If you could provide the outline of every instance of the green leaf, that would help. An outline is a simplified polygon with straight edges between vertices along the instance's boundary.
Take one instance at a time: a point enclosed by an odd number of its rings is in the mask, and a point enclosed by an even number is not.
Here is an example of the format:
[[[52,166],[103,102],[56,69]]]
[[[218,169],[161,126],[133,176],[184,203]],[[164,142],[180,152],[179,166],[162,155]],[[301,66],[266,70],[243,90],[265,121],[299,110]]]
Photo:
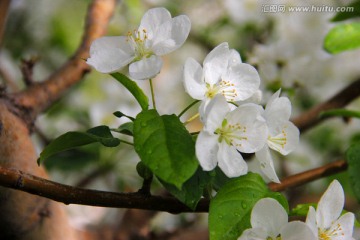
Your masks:
[[[111,129],[114,131],[124,134],[128,135],[133,136],[133,129],[134,123],[132,122],[129,122],[125,123],[121,125],[116,129]]]
[[[111,76],[112,76],[126,88],[129,90],[132,95],[133,95],[140,105],[142,109],[143,110],[147,110],[149,105],[149,101],[147,97],[144,93],[141,88],[139,88],[137,84],[126,76],[120,73],[112,73]]]
[[[190,209],[195,210],[196,207],[203,194],[203,193],[211,179],[211,175],[210,177],[209,173],[205,172],[199,167],[195,174],[188,180],[184,183],[181,190],[180,190],[173,185],[162,181],[161,182],[166,189],[179,200],[189,207]]]
[[[247,175],[232,179],[221,188],[215,197],[211,200],[209,214],[209,222],[210,240],[236,240],[242,233],[246,229],[251,227],[250,220],[251,211],[256,202],[265,197],[271,197],[279,201],[286,209],[287,203],[286,199],[278,193],[274,193],[270,191],[260,175],[249,172]]]
[[[68,132],[62,135],[55,139],[48,145],[45,148],[40,154],[40,156],[38,160],[38,164],[53,155],[67,150],[93,143],[98,142],[107,147],[115,147],[120,144],[120,140],[113,137],[108,126],[99,126],[90,129],[85,132]]]
[[[360,173],[359,175],[360,169],[360,142],[357,142],[350,146],[351,147],[347,150],[346,155],[348,166],[348,173],[350,180],[350,184],[353,190],[355,196],[360,203]]]
[[[175,185],[180,190],[182,186],[195,172],[198,165],[195,155],[195,144],[191,136],[179,119],[179,118],[174,115],[166,115],[160,116],[155,109],[144,111],[138,114],[134,122],[134,142],[135,150],[140,157],[142,162],[158,177],[167,183]]]
[[[134,118],[123,113],[119,111],[117,111],[112,114],[115,116],[119,118],[124,117],[125,117],[131,120],[132,121],[136,120]]]
[[[351,117],[360,118],[360,113],[359,111],[355,111],[344,109],[332,109],[334,110],[325,111],[320,114],[320,117],[323,118],[335,116],[346,117]]]
[[[291,211],[289,215],[292,216],[300,216],[304,217],[307,216],[309,208],[310,208],[310,206],[314,207],[315,209],[317,208],[317,204],[315,203],[308,203],[306,204],[298,204],[295,208],[294,207]]]
[[[325,50],[333,54],[339,53],[345,51],[354,49],[360,47],[360,23],[358,22],[355,22],[351,23],[341,24],[332,28],[325,38],[324,45]]]
[[[338,21],[341,21],[353,18],[358,17],[360,16],[360,1],[358,0],[357,0],[346,6],[345,7],[349,10],[347,11],[342,11],[336,14],[334,18],[333,18],[330,20],[334,22]]]

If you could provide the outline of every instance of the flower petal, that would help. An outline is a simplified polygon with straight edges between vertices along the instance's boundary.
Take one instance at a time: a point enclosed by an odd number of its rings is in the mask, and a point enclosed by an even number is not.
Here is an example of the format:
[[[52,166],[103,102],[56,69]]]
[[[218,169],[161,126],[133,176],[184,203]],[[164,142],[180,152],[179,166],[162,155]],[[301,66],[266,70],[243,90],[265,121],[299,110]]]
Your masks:
[[[217,163],[218,142],[218,136],[207,133],[208,132],[201,131],[198,136],[197,138],[195,147],[196,151],[196,155],[202,168],[206,171],[210,171],[216,167]]]
[[[219,45],[212,50],[206,57],[203,64],[205,78],[205,82],[211,85],[215,84],[220,81],[221,76],[225,73],[228,65],[228,61],[230,53],[228,43],[224,42]]]
[[[333,237],[331,239],[339,240],[348,239],[352,239],[354,224],[354,222],[355,218],[353,213],[348,212],[342,216],[336,221],[333,223],[331,227],[328,231],[329,233],[333,233],[333,234],[329,236]]]
[[[246,163],[241,155],[233,146],[230,146],[225,142],[224,141],[219,144],[218,159],[218,164],[221,169],[225,174],[228,177],[236,177],[247,174],[248,168],[247,163]]]
[[[279,89],[277,92],[273,94],[273,95],[268,102],[265,109],[265,115],[269,126],[276,125],[277,122],[282,121],[289,120],[289,119],[291,115],[291,104],[290,100],[286,97],[278,97],[280,93]]]
[[[93,41],[90,47],[90,58],[87,59],[87,63],[93,67],[98,71],[104,73],[109,73],[118,71],[125,66],[131,62],[134,58],[134,53],[130,45],[126,41],[126,37],[121,36],[119,37],[102,37],[97,39]]]
[[[204,106],[206,108],[200,112],[204,112],[204,116],[201,118],[205,120],[204,125],[204,130],[212,134],[212,133],[216,132],[214,131],[221,126],[227,113],[230,111],[228,104],[225,99],[222,95],[217,95],[212,99],[210,100],[208,104]]]
[[[228,66],[231,67],[240,63],[242,63],[241,57],[239,53],[235,50],[234,49],[230,49],[229,60],[228,58],[229,63],[228,61]]]
[[[318,204],[316,215],[317,224],[319,228],[328,229],[332,224],[340,215],[342,211],[344,204],[344,192],[342,187],[340,183],[336,180],[334,180],[322,196]]]
[[[251,224],[253,228],[265,228],[269,236],[275,239],[278,235],[283,225],[288,224],[288,216],[285,210],[279,202],[271,198],[263,198],[256,203],[251,213]]]
[[[278,122],[276,126],[272,125],[273,126],[269,126],[269,133],[271,137],[268,140],[268,146],[274,150],[279,152],[284,155],[286,155],[293,151],[298,145],[299,143],[299,137],[300,133],[299,130],[292,122],[288,121],[284,121],[282,122]]]
[[[142,60],[134,62],[129,66],[129,74],[133,79],[140,80],[144,80],[152,78],[157,75],[160,71],[163,63],[161,58],[157,56],[153,55],[151,57],[142,59]]]
[[[265,120],[262,116],[263,110],[261,106],[256,104],[251,103],[247,103],[238,107],[227,115],[227,119],[229,124],[240,128],[234,132],[236,134],[236,138],[233,139],[234,145],[240,152],[251,153],[255,152],[261,149],[265,145],[268,134],[267,126]]]
[[[303,239],[310,240],[317,240],[317,238],[309,227],[305,223],[298,221],[294,221],[286,224],[281,230],[281,239],[292,240],[305,240]]]
[[[268,146],[265,145],[263,148],[255,153],[257,159],[260,163],[260,167],[262,172],[273,182],[280,183],[280,181],[276,173],[272,158]]]
[[[238,239],[239,240],[262,240],[267,239],[268,236],[266,230],[262,228],[252,228],[250,229],[246,229],[243,233]]]
[[[191,25],[190,19],[185,15],[180,15],[166,22],[159,26],[157,30],[153,39],[153,44],[152,49],[155,54],[161,56],[169,53],[179,48],[184,43],[188,36],[190,31]]]
[[[203,70],[201,66],[197,61],[192,58],[188,58],[185,63],[184,70],[184,86],[186,91],[191,97],[195,99],[202,100],[205,98],[206,86],[204,81],[203,80]]]
[[[306,223],[315,235],[318,235],[318,229],[316,221],[316,212],[315,210],[311,205],[307,214],[306,221]]]
[[[159,8],[153,8],[148,10],[143,16],[140,25],[138,29],[139,33],[143,33],[144,28],[147,33],[148,40],[152,40],[155,35],[154,35],[156,32],[158,27],[162,25],[164,23],[171,20],[171,15],[169,11],[166,9],[161,7]]]
[[[233,101],[242,101],[246,99],[251,97],[259,89],[260,83],[260,78],[258,73],[256,69],[250,65],[244,63],[240,63],[229,68],[227,72],[222,76],[222,80],[229,83],[229,87],[224,88],[224,94],[229,96],[228,100]]]

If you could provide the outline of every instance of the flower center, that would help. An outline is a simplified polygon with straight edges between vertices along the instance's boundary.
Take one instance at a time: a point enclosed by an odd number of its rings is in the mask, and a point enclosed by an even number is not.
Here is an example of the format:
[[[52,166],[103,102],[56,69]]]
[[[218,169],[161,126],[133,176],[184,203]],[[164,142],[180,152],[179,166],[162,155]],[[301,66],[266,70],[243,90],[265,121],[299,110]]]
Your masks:
[[[247,130],[246,126],[242,126],[238,123],[234,124],[235,125],[229,124],[228,125],[227,119],[224,119],[220,128],[216,129],[215,133],[219,135],[219,136],[218,140],[220,144],[223,140],[224,141],[229,145],[231,145],[237,147],[241,147],[241,142],[240,144],[237,140],[241,141],[244,140],[246,141],[248,139],[246,136],[242,136],[247,132]]]
[[[135,56],[134,61],[138,61],[144,58],[147,58],[154,54],[153,53],[152,50],[147,47],[146,44],[148,37],[146,29],[142,29],[142,31],[136,30],[132,32],[129,31],[127,35],[127,39],[126,41],[131,45],[135,52]]]
[[[334,237],[339,237],[344,236],[344,233],[342,232],[342,228],[340,224],[337,224],[335,228],[331,230],[329,229],[318,229],[318,236],[320,240],[331,240],[333,236]]]
[[[279,135],[273,137],[271,136],[268,137],[268,141],[269,145],[271,145],[275,150],[280,151],[284,148],[287,143],[287,135],[284,129],[283,129]]]
[[[238,95],[236,89],[234,88],[234,84],[229,81],[223,80],[221,80],[221,81],[217,83],[212,85],[208,84],[206,85],[207,89],[206,96],[207,97],[211,99],[212,98],[216,95],[218,94],[222,94],[226,99],[228,101],[233,102]]]

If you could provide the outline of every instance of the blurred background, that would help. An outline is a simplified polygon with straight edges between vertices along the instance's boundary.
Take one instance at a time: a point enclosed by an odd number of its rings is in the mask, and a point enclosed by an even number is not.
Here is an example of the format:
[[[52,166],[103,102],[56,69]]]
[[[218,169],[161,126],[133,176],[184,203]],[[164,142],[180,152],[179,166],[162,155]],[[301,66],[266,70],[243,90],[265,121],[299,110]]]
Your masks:
[[[184,91],[182,75],[183,64],[189,56],[201,63],[209,51],[222,42],[228,42],[230,47],[240,51],[243,62],[248,62],[257,68],[262,79],[263,103],[278,89],[282,88],[282,94],[289,97],[293,105],[292,116],[295,117],[311,107],[329,98],[360,76],[360,50],[354,50],[332,55],[323,50],[323,38],[336,23],[329,21],[337,13],[324,11],[310,12],[269,11],[266,6],[277,4],[288,6],[344,6],[352,2],[344,0],[194,0],[190,1],[174,0],[124,0],[118,2],[114,15],[109,26],[107,35],[116,36],[123,35],[137,28],[143,15],[150,7],[166,7],[174,15],[186,14],[191,19],[192,29],[189,38],[180,49],[164,57],[164,67],[154,81],[158,111],[163,114],[180,113],[192,100]],[[87,7],[91,0],[12,0],[0,54],[0,83],[7,86],[9,93],[25,88],[20,69],[21,61],[32,59],[36,61],[33,75],[34,81],[41,81],[63,64],[77,48],[81,39]],[[82,82],[73,88],[45,114],[38,119],[33,137],[39,151],[54,138],[68,131],[76,130],[81,131],[103,124],[116,128],[126,120],[116,118],[111,114],[117,110],[134,117],[141,110],[129,93],[108,75],[91,71]],[[132,148],[124,144],[114,149],[93,145],[69,151],[47,160],[45,164],[53,180],[70,185],[102,190],[129,192],[139,190],[143,180],[138,176],[135,168],[139,159]],[[183,214],[179,215],[70,205],[68,209],[71,216],[72,225],[81,230],[105,233],[117,229],[124,239],[157,239],[191,239],[195,235],[199,239],[207,239],[207,214]],[[336,118],[325,122],[311,129],[301,136],[299,149],[286,157],[274,154],[278,175],[286,176],[324,165],[335,160],[344,158],[344,154],[351,142],[360,137],[359,120]],[[316,202],[333,177],[340,180],[346,192],[346,209],[352,211],[358,216],[360,212],[347,181],[347,173],[342,173],[327,179],[321,179],[302,187],[286,192],[291,205],[307,202]],[[202,125],[196,121],[188,125],[190,131],[199,131]],[[148,82],[136,81],[146,92],[150,97]],[[347,109],[359,110],[360,102],[355,100]],[[155,181],[152,189],[154,193],[162,193],[159,183]],[[182,117],[184,121],[197,112],[194,108]],[[250,160],[251,169],[257,172],[258,166]],[[123,227],[133,222],[135,228]],[[124,228],[135,233],[122,233]],[[190,237],[183,234],[197,234]],[[133,234],[134,238],[124,238]]]

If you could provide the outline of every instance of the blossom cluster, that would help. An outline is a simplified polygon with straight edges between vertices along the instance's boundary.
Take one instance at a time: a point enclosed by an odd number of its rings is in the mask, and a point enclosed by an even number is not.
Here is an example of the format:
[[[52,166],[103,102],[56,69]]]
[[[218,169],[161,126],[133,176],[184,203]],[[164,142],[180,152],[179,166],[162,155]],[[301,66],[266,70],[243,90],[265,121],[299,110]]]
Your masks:
[[[202,101],[199,110],[200,118],[204,125],[196,141],[196,154],[202,168],[207,171],[213,170],[217,164],[228,177],[235,177],[246,174],[248,170],[247,165],[240,153],[255,153],[261,167],[262,172],[273,182],[280,182],[275,171],[273,161],[269,149],[272,149],[286,155],[296,148],[299,141],[299,129],[289,120],[291,113],[291,104],[288,98],[280,96],[280,89],[269,99],[265,109],[258,104],[262,95],[259,89],[260,78],[256,69],[250,65],[242,62],[240,55],[236,50],[230,49],[227,43],[221,43],[206,56],[202,67],[198,62],[191,58],[186,61],[184,69],[184,81],[185,89],[191,97]]]
[[[275,200],[271,198],[264,198],[258,201],[253,208],[251,215],[251,224],[252,228],[245,230],[238,240],[259,240],[280,239],[284,240],[288,239],[297,240],[329,240],[333,239],[344,240],[353,240],[354,214],[350,212],[341,215],[344,205],[344,192],[340,183],[335,179],[330,185],[321,198],[317,206],[316,210],[310,205],[305,223],[300,221],[296,221],[288,222],[288,216],[286,210]]]

